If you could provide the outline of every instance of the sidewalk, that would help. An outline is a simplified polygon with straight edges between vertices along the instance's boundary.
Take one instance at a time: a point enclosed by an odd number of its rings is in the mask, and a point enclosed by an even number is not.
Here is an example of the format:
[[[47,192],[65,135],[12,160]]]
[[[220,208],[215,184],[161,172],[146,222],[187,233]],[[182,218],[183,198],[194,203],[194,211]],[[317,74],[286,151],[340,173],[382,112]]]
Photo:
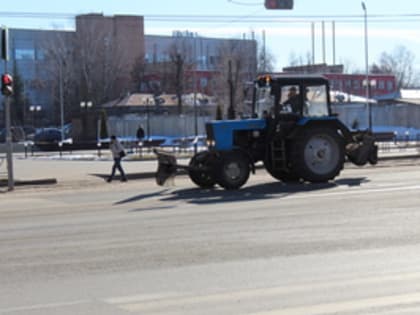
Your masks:
[[[13,161],[14,180],[16,186],[23,185],[57,184],[61,186],[82,186],[103,184],[105,180],[110,173],[113,162],[109,155],[103,155],[99,158],[95,151],[87,152],[60,155],[56,153],[48,153],[25,157],[23,153],[15,153]],[[149,178],[153,178],[157,168],[157,161],[151,152],[148,156],[138,160],[138,156],[130,156],[123,161],[123,167],[127,174],[129,180]],[[382,161],[398,159],[420,159],[419,151],[415,148],[392,148],[388,150],[381,150],[379,153],[379,164]],[[0,175],[0,187],[7,186],[7,172],[6,163],[1,164]],[[187,165],[190,158],[183,158],[178,160],[179,164]]]
[[[70,155],[66,154],[61,157],[57,154],[49,154],[44,155],[28,156],[27,158],[22,154],[14,154],[13,165],[13,173],[16,186],[21,185],[28,185],[51,184],[55,182],[60,185],[84,185],[102,184],[109,174],[110,174],[113,162],[109,157],[103,157],[99,159],[96,154],[91,153],[75,154]],[[128,179],[152,178],[157,168],[157,160],[147,160],[135,161],[123,160],[123,167],[128,176]],[[6,173],[6,163],[3,163],[0,174],[0,186],[7,186],[7,175],[5,179],[4,171]]]

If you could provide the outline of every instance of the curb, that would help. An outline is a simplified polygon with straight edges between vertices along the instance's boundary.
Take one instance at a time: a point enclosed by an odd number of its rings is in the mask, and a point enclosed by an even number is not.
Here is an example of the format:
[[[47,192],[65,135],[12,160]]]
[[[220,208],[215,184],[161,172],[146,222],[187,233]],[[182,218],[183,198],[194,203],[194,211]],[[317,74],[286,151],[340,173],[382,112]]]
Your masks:
[[[57,184],[57,179],[53,178],[48,178],[50,179],[45,179],[25,180],[15,180],[14,183],[15,186],[36,185],[50,185]],[[8,186],[8,180],[6,179],[2,180],[0,180],[0,187],[3,187]]]
[[[53,178],[49,178],[45,179],[23,180],[15,180],[15,186],[36,185],[52,185],[57,184],[57,179]],[[378,161],[401,160],[410,159],[420,159],[420,154],[411,154],[409,155],[401,155],[383,156],[378,158]],[[127,174],[128,180],[145,179],[155,178],[156,171],[152,172],[134,173]],[[8,185],[7,179],[0,179],[0,188]],[[99,177],[105,179],[108,177],[108,174],[90,174],[90,175]],[[177,175],[186,175],[188,172],[182,169],[177,172]],[[255,167],[258,169],[265,168],[261,165]],[[117,181],[119,178],[117,175],[115,178]]]

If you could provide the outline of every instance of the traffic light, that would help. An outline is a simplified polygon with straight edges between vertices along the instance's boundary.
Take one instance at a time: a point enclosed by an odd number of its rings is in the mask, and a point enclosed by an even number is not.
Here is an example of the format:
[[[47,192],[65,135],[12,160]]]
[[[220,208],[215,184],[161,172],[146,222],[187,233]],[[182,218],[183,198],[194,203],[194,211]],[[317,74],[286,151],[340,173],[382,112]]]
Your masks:
[[[268,9],[289,9],[293,9],[293,0],[265,0],[265,8]]]
[[[11,75],[6,73],[1,76],[1,93],[6,96],[9,96],[13,94],[13,79]]]

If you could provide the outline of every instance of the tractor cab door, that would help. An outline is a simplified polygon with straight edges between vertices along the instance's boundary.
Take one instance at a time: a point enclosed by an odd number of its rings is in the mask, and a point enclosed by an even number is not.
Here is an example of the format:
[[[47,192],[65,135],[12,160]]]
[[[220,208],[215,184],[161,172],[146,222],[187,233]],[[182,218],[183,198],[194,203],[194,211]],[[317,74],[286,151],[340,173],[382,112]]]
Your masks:
[[[327,86],[322,84],[323,85],[309,85],[303,86],[303,105],[302,112],[303,116],[308,117],[321,117],[330,116],[331,110],[330,111],[329,92]]]

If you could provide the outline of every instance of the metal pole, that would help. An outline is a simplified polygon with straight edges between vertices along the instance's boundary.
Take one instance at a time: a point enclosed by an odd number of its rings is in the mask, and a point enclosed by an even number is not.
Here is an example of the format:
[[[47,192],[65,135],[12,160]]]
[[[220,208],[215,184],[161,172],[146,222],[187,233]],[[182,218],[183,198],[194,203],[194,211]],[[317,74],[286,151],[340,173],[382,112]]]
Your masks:
[[[333,52],[333,65],[337,64],[336,63],[336,40],[335,36],[336,38],[335,25],[335,21],[332,21],[332,44],[333,48],[332,46]]]
[[[365,78],[366,84],[365,89],[366,100],[366,104],[368,111],[368,127],[371,132],[372,130],[372,120],[371,105],[369,101],[369,84],[370,86],[369,77],[369,71],[368,50],[368,36],[367,15],[367,8],[364,2],[362,2],[362,8],[364,11],[364,23],[365,55],[365,62],[366,80]]]
[[[263,73],[266,73],[266,35],[265,30],[262,31],[263,43],[263,68],[262,66]]]
[[[325,21],[322,21],[322,47],[323,59],[323,63],[326,64],[326,47],[325,30]]]
[[[146,115],[147,131],[147,136],[149,140],[150,137],[150,122],[149,118],[150,120],[149,113],[149,98],[147,98],[146,101]]]
[[[6,144],[6,157],[7,161],[8,181],[8,190],[10,191],[14,190],[14,186],[13,165],[13,153],[12,144],[11,125],[10,100],[10,96],[5,96],[5,110]],[[5,67],[5,73],[7,73],[7,60],[5,60],[4,65],[5,63],[4,69]]]
[[[65,140],[64,139],[64,104],[63,85],[63,75],[62,62],[60,59],[60,67],[59,65],[60,74],[59,72],[60,78],[60,84],[59,88],[60,98],[60,114],[61,132],[61,141]]]
[[[312,63],[314,66],[315,62],[315,23],[313,22],[311,22],[311,34],[312,50]]]

